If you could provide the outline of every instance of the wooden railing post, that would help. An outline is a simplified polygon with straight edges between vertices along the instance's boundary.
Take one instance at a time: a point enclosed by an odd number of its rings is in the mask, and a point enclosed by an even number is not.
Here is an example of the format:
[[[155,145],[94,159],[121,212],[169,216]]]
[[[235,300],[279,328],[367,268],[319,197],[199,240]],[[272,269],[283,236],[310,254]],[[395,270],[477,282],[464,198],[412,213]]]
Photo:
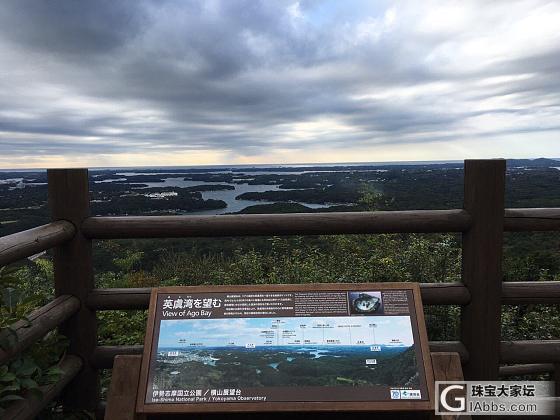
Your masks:
[[[65,408],[78,409],[93,411],[96,407],[98,401],[99,383],[97,371],[89,362],[95,348],[97,337],[95,312],[87,308],[85,303],[88,294],[94,288],[92,257],[92,242],[82,234],[80,227],[83,220],[89,216],[89,190],[87,169],[48,169],[48,199],[52,220],[66,220],[74,224],[76,231],[74,238],[64,245],[55,248],[54,259],[55,292],[57,296],[64,295],[72,295],[77,297],[81,304],[79,311],[62,325],[59,331],[69,339],[69,353],[79,356],[83,362],[81,371],[67,388],[64,397]]]
[[[470,303],[462,308],[461,321],[461,339],[469,353],[469,360],[464,370],[466,380],[495,380],[498,376],[500,353],[501,323],[502,250],[503,244],[504,204],[506,160],[466,160],[464,168],[464,207],[471,216],[472,224],[470,229],[463,234],[462,247],[462,280],[470,291],[471,299]]]

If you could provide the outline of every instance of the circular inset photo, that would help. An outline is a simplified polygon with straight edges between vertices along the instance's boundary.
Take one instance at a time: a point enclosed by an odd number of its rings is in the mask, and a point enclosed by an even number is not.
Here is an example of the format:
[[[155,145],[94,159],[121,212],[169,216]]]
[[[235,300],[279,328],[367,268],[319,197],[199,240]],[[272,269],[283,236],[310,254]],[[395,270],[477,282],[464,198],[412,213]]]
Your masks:
[[[381,292],[350,292],[350,307],[351,313],[360,314],[371,314],[375,313],[379,311],[382,305],[381,296]]]

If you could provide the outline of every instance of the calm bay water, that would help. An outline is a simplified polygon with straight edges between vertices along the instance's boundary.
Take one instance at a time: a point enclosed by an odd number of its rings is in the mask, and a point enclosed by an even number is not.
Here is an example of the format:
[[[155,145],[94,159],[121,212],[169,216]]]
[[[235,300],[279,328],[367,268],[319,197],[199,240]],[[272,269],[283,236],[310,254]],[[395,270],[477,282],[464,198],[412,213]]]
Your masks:
[[[275,191],[279,190],[279,185],[265,185],[261,184],[257,185],[229,183],[224,182],[220,183],[213,182],[184,180],[183,178],[164,178],[162,182],[144,182],[149,187],[177,187],[181,188],[204,185],[230,185],[234,187],[234,190],[229,190],[209,191],[201,192],[203,199],[209,199],[222,200],[227,203],[227,208],[207,210],[192,212],[187,212],[184,214],[205,215],[212,215],[230,213],[241,211],[247,207],[258,204],[271,204],[278,201],[237,200],[236,197],[246,192],[256,192]],[[327,204],[321,204],[298,202],[310,208],[325,208],[330,206]],[[125,176],[139,175],[143,173],[118,173]]]

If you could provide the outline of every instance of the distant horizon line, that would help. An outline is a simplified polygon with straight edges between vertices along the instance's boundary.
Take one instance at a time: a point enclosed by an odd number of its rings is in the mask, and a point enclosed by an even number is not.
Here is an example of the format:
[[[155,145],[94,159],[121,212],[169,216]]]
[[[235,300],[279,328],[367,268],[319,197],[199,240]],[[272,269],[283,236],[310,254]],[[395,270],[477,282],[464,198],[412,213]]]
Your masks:
[[[224,168],[287,168],[310,167],[362,166],[385,166],[408,165],[414,166],[417,165],[446,164],[461,163],[465,160],[473,160],[471,159],[458,159],[456,160],[429,160],[407,161],[384,161],[362,162],[341,162],[319,163],[287,163],[279,164],[275,163],[261,164],[226,164],[204,165],[164,165],[128,166],[90,166],[86,167],[82,166],[57,167],[53,168],[27,168],[21,169],[0,168],[0,172],[42,172],[48,169],[62,169],[85,168],[95,171],[108,170],[143,169],[185,169],[198,168],[203,169]],[[517,160],[526,160],[531,161],[545,159],[549,160],[560,161],[560,158],[550,158],[540,157],[538,158],[489,158],[492,159]]]

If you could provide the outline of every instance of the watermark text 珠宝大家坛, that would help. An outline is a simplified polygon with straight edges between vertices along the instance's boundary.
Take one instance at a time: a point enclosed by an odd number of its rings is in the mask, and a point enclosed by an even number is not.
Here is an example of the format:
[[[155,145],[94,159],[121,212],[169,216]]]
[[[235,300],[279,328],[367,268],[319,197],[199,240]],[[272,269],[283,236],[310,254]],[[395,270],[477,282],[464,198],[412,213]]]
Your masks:
[[[558,398],[554,398],[554,382],[544,381],[492,381],[488,382],[472,381],[436,381],[436,390],[435,411],[436,415],[451,414],[492,415],[554,415]]]

